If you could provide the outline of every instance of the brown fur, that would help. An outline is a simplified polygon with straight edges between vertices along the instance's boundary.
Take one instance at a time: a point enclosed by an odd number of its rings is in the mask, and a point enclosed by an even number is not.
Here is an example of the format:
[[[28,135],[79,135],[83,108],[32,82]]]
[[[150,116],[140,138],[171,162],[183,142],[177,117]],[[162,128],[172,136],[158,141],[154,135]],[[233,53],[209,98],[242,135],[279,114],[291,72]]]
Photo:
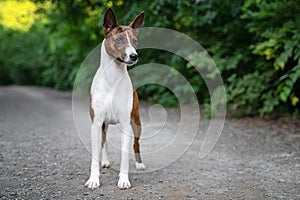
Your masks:
[[[89,111],[90,117],[93,123],[94,117],[94,111],[92,107],[92,97],[90,94],[90,98]]]
[[[139,102],[137,93],[134,89],[133,96],[133,103],[131,115],[131,125],[133,130],[134,138],[134,144],[133,146],[135,154],[135,158],[138,163],[142,163],[142,160],[140,154],[140,148],[139,141],[141,134],[141,124],[139,112]],[[102,148],[103,146],[103,145],[106,141],[106,133],[108,125],[104,123],[102,125]],[[92,102],[92,96],[90,96],[90,100],[89,109],[90,116],[92,121],[94,120],[94,110],[93,110],[91,102]]]
[[[136,31],[131,28],[132,27],[126,26],[116,26],[115,28],[106,34],[105,46],[108,54],[115,58],[119,58],[124,61],[126,55],[125,53],[125,49],[128,45],[128,43],[125,31],[127,31],[130,41],[131,45],[135,48],[137,48],[138,43]]]
[[[106,133],[108,125],[104,123],[102,125],[102,142],[101,143],[103,149],[104,144],[106,141]]]
[[[141,134],[141,123],[139,113],[139,105],[137,92],[134,89],[133,96],[133,106],[131,114],[131,124],[133,131],[135,139],[134,140],[134,144],[133,146],[135,154],[135,158],[138,163],[142,163],[142,162],[140,154],[140,148],[139,141]]]
[[[122,60],[124,60],[126,55],[125,54],[125,49],[128,44],[127,38],[125,32],[127,32],[130,39],[130,42],[132,46],[136,49],[138,44],[137,33],[144,20],[144,14],[143,12],[139,14],[129,26],[122,26],[118,25],[116,17],[111,9],[108,9],[105,14],[105,15],[104,19],[102,27],[103,26],[105,41],[105,46],[108,53],[108,54],[117,59],[118,58]]]
[[[138,33],[138,29],[142,24],[144,20],[144,13],[139,14],[132,23],[128,26],[121,26],[117,24],[116,18],[111,9],[108,9],[106,12],[103,24],[103,27],[105,39],[105,47],[109,55],[115,58],[119,58],[124,60],[126,55],[119,52],[125,52],[125,49],[128,43],[125,31],[126,31],[130,40],[131,45],[136,49],[138,44],[137,33]],[[139,102],[137,93],[134,89],[133,94],[133,102],[131,116],[131,125],[133,130],[134,138],[134,144],[133,146],[137,163],[142,163],[140,152],[140,148],[139,141],[141,134],[141,123],[139,113]],[[102,123],[102,147],[106,140],[106,133],[108,124]],[[92,96],[90,96],[90,100],[89,111],[92,122],[94,119],[94,111],[92,107]]]

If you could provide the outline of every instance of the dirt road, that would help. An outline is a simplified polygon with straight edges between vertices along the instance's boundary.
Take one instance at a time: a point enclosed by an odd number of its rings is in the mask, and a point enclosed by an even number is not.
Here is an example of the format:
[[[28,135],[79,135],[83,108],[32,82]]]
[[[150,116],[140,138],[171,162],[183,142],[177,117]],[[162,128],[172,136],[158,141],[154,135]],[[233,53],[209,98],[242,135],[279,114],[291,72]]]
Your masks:
[[[186,152],[177,160],[171,164],[161,169],[146,173],[134,173],[130,174],[132,188],[128,190],[120,190],[116,187],[118,174],[116,167],[102,170],[101,179],[101,187],[93,191],[89,191],[83,186],[89,175],[90,155],[79,138],[73,123],[71,93],[58,92],[43,88],[10,86],[12,87],[0,87],[0,199],[300,199],[300,126],[298,122],[286,119],[272,120],[265,121],[258,118],[227,120],[220,139],[213,151],[204,160],[198,157],[200,141],[198,136]],[[167,158],[159,157],[157,161],[145,160],[146,165],[151,168]],[[120,153],[111,148],[110,155],[114,166],[118,166],[119,161],[112,159]],[[204,130],[207,125],[207,121],[201,120],[200,125]],[[176,109],[169,112],[173,112],[174,126],[176,126]],[[142,106],[142,110],[147,111],[147,106]],[[161,141],[167,140],[162,136]],[[82,110],[86,110],[83,104]]]

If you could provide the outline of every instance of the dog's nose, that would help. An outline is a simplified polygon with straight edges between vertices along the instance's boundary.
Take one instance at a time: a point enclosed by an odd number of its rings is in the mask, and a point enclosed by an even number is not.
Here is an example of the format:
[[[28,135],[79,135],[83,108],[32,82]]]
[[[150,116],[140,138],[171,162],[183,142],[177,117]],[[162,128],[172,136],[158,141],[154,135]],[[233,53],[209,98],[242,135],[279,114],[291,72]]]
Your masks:
[[[138,58],[138,54],[133,53],[132,52],[129,56],[132,61],[136,61]]]

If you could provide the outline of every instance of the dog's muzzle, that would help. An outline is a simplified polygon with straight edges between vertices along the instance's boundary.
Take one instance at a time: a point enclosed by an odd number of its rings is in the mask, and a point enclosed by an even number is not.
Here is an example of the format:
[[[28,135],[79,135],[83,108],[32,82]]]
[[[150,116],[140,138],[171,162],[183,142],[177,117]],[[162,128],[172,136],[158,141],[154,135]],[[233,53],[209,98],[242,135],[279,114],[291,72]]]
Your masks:
[[[121,63],[123,63],[130,66],[136,63],[137,63],[138,58],[138,54],[133,53],[129,55],[129,61],[126,61],[120,58],[121,57],[119,57],[115,59]]]
[[[130,60],[133,61],[137,61],[138,57],[138,54],[132,53],[129,55]]]

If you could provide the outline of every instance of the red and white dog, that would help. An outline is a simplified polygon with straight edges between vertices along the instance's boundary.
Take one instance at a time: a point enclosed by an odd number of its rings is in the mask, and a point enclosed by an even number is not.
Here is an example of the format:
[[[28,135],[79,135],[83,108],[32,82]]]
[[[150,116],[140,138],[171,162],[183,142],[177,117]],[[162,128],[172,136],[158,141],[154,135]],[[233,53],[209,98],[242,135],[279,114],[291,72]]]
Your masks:
[[[118,185],[120,189],[130,188],[131,186],[128,175],[129,167],[129,150],[131,142],[131,136],[134,135],[134,149],[137,169],[145,169],[145,165],[142,162],[140,155],[139,140],[141,133],[141,125],[138,107],[138,97],[136,92],[133,88],[130,78],[127,71],[127,67],[136,63],[138,59],[138,55],[136,51],[138,43],[137,33],[144,20],[144,12],[140,13],[129,26],[121,26],[117,24],[116,17],[111,9],[108,9],[105,14],[103,24],[104,34],[105,38],[101,47],[101,58],[100,65],[93,80],[91,88],[90,110],[90,115],[92,120],[91,131],[91,144],[92,152],[91,173],[89,178],[85,185],[92,190],[100,186],[99,178],[100,174],[99,166],[100,150],[100,144],[101,142],[102,156],[101,167],[109,167],[110,165],[107,154],[106,134],[107,128],[109,124],[119,124],[122,131],[121,146],[121,161]],[[102,137],[100,137],[100,132],[102,128]]]

